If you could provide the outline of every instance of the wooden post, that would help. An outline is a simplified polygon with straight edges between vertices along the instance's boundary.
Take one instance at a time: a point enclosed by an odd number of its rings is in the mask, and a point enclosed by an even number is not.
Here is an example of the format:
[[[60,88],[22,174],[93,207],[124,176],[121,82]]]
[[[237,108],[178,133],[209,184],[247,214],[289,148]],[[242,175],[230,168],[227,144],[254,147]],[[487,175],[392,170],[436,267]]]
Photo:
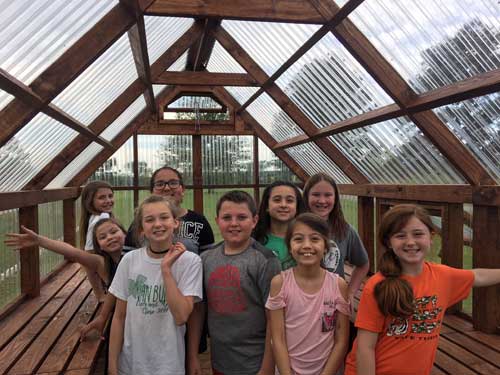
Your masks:
[[[75,205],[75,199],[71,198],[73,199],[68,199],[63,201],[63,214],[64,236],[64,242],[76,247],[76,228]]]
[[[21,292],[31,297],[36,297],[40,295],[40,281],[39,258],[39,246],[34,246],[20,252],[21,274]],[[23,225],[37,232],[38,232],[38,205],[26,207],[19,209],[19,226]]]
[[[486,206],[474,205],[473,210],[473,239],[472,243],[473,251],[473,268],[500,268],[500,207],[496,206]],[[500,286],[494,286],[485,288],[475,288],[473,296],[473,323],[475,328],[481,331],[489,333],[499,332],[500,328]]]
[[[193,164],[193,178],[194,200],[194,211],[199,213],[203,213],[203,185],[202,162],[202,142],[201,135],[192,135],[192,148],[193,156],[192,154]]]
[[[260,191],[259,187],[260,183],[259,176],[259,162],[258,137],[254,135],[253,140],[253,173],[254,193],[254,197],[257,207],[259,207],[260,201]]]
[[[363,243],[367,251],[369,259],[370,265],[370,272],[373,273],[375,272],[375,226],[374,220],[375,216],[374,199],[375,198],[369,197],[358,196],[358,232]]]
[[[463,268],[463,204],[453,203],[449,203],[444,206],[442,217],[442,221],[441,236],[442,240],[441,259],[441,263],[457,268]],[[460,302],[448,308],[447,312],[456,312],[461,311],[462,303]]]

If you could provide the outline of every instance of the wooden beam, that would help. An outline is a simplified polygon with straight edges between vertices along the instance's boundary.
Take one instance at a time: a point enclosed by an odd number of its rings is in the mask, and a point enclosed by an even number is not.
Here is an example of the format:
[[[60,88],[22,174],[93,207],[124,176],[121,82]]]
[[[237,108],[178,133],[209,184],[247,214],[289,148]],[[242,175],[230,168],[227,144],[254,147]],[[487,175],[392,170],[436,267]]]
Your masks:
[[[164,108],[164,112],[179,113],[191,113],[196,111],[196,108],[187,108],[189,107],[181,108],[170,108],[166,107],[168,108]],[[199,108],[199,112],[204,113],[224,113],[228,112],[226,107],[221,107],[223,108]]]
[[[82,37],[64,53],[36,79],[29,86],[32,91],[41,98],[46,105],[61,92],[83,71],[93,62],[133,24],[134,20],[122,6],[117,5],[100,20]],[[19,99],[13,99],[0,113],[0,148],[9,140],[38,113],[37,109],[27,105]]]
[[[39,250],[38,246],[31,246],[31,247],[24,249],[20,253],[21,275],[20,279],[21,287],[21,293],[33,298],[40,295],[40,278],[39,255]],[[19,209],[19,230],[21,233],[21,226],[24,226],[38,232],[38,205],[26,206]]]
[[[179,72],[175,72],[165,71],[153,81],[156,84],[179,85],[198,85],[221,86],[256,86],[260,85],[249,75],[244,73],[224,73],[202,72],[191,72],[187,71]]]
[[[192,46],[189,50],[186,65],[186,71],[205,71],[215,44],[215,39],[210,31],[220,25],[222,20],[218,19],[206,19],[200,19],[194,22],[203,23],[204,30],[202,35],[200,38],[198,43]]]
[[[252,135],[255,133],[250,129],[237,130],[233,124],[224,125],[215,123],[208,125],[201,125],[201,129],[196,130],[194,124],[176,125],[167,125],[159,124],[153,121],[147,121],[137,132],[142,135],[146,134],[153,135],[193,135],[197,134],[204,135]]]
[[[209,17],[240,20],[269,21],[280,22],[307,23],[319,24],[324,23],[323,18],[309,2],[296,0],[255,0],[251,1],[239,0],[207,0],[203,1],[195,0],[157,0],[144,12],[149,15],[160,16],[187,17],[202,18]]]
[[[55,189],[31,191],[4,192],[0,192],[0,211],[3,211],[11,209],[35,206],[39,204],[68,199],[77,198],[80,193],[79,188],[75,187],[76,188],[69,188]]]

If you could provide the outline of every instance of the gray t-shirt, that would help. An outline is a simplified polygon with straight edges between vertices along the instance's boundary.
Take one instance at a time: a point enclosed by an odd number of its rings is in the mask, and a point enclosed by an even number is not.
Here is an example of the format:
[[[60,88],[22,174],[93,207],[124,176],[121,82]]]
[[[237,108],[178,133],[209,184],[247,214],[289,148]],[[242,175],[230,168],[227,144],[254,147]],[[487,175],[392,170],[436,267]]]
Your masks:
[[[364,246],[356,230],[349,224],[346,235],[342,241],[340,241],[333,239],[334,242],[325,256],[324,261],[325,268],[332,272],[333,272],[344,278],[345,275],[344,270],[344,262],[347,261],[355,266],[364,266],[368,261],[368,255]]]
[[[265,305],[269,292],[271,279],[281,271],[280,262],[273,252],[252,239],[250,246],[240,254],[228,255],[224,254],[224,242],[202,253],[203,271],[203,281],[208,311],[208,323],[211,346],[211,356],[213,368],[225,374],[238,375],[255,375],[261,367],[265,346],[266,324]]]

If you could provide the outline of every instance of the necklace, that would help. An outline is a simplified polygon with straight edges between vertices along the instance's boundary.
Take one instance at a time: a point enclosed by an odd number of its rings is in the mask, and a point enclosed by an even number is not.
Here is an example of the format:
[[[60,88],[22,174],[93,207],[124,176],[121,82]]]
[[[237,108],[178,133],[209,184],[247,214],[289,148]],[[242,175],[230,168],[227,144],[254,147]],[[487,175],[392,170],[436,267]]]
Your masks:
[[[152,250],[152,248],[150,247],[148,247],[149,251],[150,251],[154,254],[164,254],[168,252],[169,250],[168,248],[164,250],[156,251]]]

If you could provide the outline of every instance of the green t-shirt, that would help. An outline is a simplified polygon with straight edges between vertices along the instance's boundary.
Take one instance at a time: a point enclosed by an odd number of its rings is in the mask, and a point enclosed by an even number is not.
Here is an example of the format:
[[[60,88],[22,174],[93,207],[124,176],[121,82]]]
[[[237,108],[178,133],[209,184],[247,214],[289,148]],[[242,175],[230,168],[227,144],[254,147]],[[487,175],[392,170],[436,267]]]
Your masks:
[[[280,261],[283,271],[296,265],[295,261],[288,251],[284,238],[278,237],[271,234],[267,234],[267,242],[263,245],[273,251],[273,253],[277,256]]]

